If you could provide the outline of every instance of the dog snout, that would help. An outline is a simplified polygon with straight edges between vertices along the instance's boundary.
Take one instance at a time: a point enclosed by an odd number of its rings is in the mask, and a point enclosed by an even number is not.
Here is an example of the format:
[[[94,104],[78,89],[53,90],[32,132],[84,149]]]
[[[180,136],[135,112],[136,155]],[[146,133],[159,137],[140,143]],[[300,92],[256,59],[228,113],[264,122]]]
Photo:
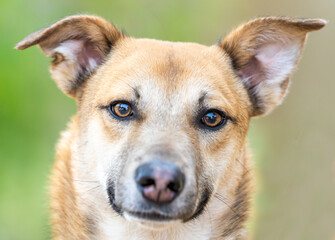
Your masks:
[[[172,202],[183,190],[185,182],[185,176],[179,167],[173,164],[159,161],[153,161],[139,166],[136,171],[135,176],[135,180],[138,188],[144,198],[149,201],[158,204],[166,204]]]

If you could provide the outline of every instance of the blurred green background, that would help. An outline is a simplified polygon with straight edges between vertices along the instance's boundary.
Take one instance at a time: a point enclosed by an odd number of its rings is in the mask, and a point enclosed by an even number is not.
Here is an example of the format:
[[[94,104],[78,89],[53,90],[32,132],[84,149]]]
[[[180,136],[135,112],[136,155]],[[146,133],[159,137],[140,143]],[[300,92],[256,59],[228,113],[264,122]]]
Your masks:
[[[74,101],[63,95],[50,78],[48,71],[49,62],[36,46],[21,53],[13,49],[14,45],[30,33],[71,14],[86,13],[99,15],[111,21],[134,37],[155,38],[174,41],[193,41],[209,45],[226,34],[236,25],[257,16],[279,15],[305,17],[319,17],[331,20],[326,28],[310,35],[301,61],[293,79],[293,83],[286,101],[269,116],[252,120],[250,132],[250,144],[253,150],[257,174],[257,193],[255,207],[256,214],[249,225],[254,239],[271,240],[318,240],[333,239],[335,235],[335,190],[334,186],[335,154],[335,63],[335,0],[283,0],[279,1],[259,0],[250,1],[234,0],[229,1],[153,0],[143,0],[139,1],[67,0],[48,1],[40,0],[0,0],[0,173],[0,239],[27,240],[49,239],[47,186],[49,173],[54,159],[54,146],[59,136],[59,132],[64,129],[68,120],[76,111]]]

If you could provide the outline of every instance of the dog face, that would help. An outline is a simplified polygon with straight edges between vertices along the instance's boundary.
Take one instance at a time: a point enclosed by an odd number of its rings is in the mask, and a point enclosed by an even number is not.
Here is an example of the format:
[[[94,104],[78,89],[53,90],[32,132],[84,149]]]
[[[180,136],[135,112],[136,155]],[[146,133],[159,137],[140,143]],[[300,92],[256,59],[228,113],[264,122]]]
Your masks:
[[[77,100],[79,125],[78,141],[75,145],[76,162],[74,166],[79,178],[98,182],[101,190],[90,198],[102,197],[118,213],[129,220],[152,221],[188,221],[200,215],[214,193],[230,188],[231,182],[237,181],[235,163],[244,148],[250,117],[267,113],[282,101],[289,84],[289,77],[299,57],[307,32],[319,29],[326,23],[321,20],[298,20],[282,18],[260,18],[241,26],[216,45],[209,47],[192,43],[175,43],[145,39],[136,39],[126,36],[105,20],[90,16],[73,16],[65,19],[30,36],[16,46],[19,50],[38,44],[46,55],[55,59],[51,67],[52,76],[63,91]]]
[[[231,161],[243,145],[248,123],[248,96],[243,88],[234,85],[235,80],[228,57],[222,56],[219,46],[205,47],[200,45],[183,43],[175,44],[160,41],[127,39],[117,47],[112,55],[96,73],[86,87],[81,99],[79,114],[83,128],[88,130],[82,138],[86,143],[80,151],[86,162],[95,161],[96,175],[105,187],[110,189],[112,205],[128,216],[147,217],[151,219],[180,219],[186,221],[202,210],[203,202],[207,202],[220,177],[224,177]],[[150,181],[155,181],[156,189],[151,189]],[[143,173],[144,179],[142,185],[139,181]],[[160,181],[164,186],[158,189]]]

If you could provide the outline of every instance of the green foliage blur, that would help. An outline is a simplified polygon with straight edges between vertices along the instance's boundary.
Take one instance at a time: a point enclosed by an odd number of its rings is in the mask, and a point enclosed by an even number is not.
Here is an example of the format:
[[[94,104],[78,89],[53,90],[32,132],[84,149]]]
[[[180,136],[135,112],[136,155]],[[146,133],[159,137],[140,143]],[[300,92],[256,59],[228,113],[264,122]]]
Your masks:
[[[117,1],[63,0],[52,1],[32,0],[0,0],[0,240],[29,240],[50,239],[50,232],[48,222],[48,178],[54,159],[54,148],[61,130],[65,129],[66,123],[76,111],[75,102],[61,93],[51,79],[48,72],[49,62],[36,46],[21,52],[13,49],[14,45],[30,33],[46,26],[68,15],[86,13],[99,15],[111,21],[130,35],[135,37],[154,38],[173,41],[192,41],[210,45],[226,34],[235,26],[256,16],[282,15],[304,17],[318,17],[330,20],[328,26],[319,32],[311,34],[293,81],[290,92],[283,105],[277,108],[270,116],[252,120],[249,139],[254,155],[255,166],[257,173],[257,195],[255,201],[255,213],[249,227],[254,239],[275,240],[315,240],[332,239],[335,235],[335,196],[334,192],[335,148],[335,83],[334,79],[335,33],[335,0],[314,1],[310,0],[280,1],[256,0],[252,1],[234,0],[195,1],[189,0],[121,0]]]

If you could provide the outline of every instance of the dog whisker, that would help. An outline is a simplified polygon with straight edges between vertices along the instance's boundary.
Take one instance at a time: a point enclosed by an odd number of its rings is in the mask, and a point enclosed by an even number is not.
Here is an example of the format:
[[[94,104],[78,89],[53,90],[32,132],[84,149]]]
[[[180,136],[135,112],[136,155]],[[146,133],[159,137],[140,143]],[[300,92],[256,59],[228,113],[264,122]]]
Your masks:
[[[100,181],[96,181],[92,180],[93,181],[87,180],[82,180],[72,179],[72,180],[78,182],[82,182],[89,183],[89,182],[93,183],[97,183]]]
[[[223,203],[232,211],[236,214],[237,214],[235,210],[233,209],[232,204],[228,203],[230,202],[229,199],[228,199],[222,195],[218,193],[216,193],[215,192],[214,197]]]
[[[97,185],[93,187],[84,192],[82,195],[83,196],[89,192],[90,192],[101,187],[101,185]]]
[[[244,165],[246,164],[244,164],[237,158],[236,160],[243,168],[246,173],[250,172],[250,169],[249,168]]]

